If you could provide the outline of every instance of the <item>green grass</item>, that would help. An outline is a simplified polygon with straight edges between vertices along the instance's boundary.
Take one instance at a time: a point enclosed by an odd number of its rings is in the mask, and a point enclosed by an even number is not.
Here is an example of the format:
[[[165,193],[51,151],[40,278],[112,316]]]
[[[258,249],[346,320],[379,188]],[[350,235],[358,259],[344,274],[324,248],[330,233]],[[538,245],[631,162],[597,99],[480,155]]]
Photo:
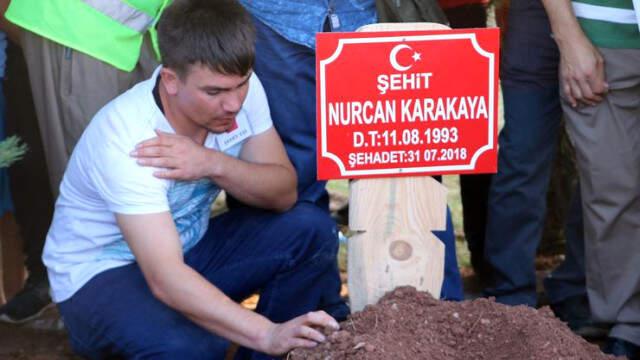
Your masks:
[[[330,180],[327,185],[327,188],[329,192],[336,192],[339,194],[348,195],[349,193],[349,187],[348,180]]]

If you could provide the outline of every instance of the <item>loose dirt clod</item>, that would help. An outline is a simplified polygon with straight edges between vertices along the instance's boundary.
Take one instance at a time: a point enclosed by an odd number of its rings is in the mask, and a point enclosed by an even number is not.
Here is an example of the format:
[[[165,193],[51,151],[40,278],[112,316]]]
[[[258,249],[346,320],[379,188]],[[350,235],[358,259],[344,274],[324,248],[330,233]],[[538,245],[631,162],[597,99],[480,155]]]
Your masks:
[[[354,359],[381,360],[403,359],[456,360],[481,359],[494,360],[561,359],[566,360],[609,359],[614,357],[603,354],[596,345],[591,344],[573,333],[565,324],[556,318],[548,307],[537,310],[524,306],[511,307],[499,304],[489,299],[477,299],[472,301],[454,302],[436,300],[427,293],[418,291],[410,287],[400,287],[384,296],[376,305],[368,306],[362,311],[351,315],[349,319],[341,324],[342,330],[328,334],[328,340],[313,349],[298,349],[288,355],[290,360],[315,359],[327,360]]]

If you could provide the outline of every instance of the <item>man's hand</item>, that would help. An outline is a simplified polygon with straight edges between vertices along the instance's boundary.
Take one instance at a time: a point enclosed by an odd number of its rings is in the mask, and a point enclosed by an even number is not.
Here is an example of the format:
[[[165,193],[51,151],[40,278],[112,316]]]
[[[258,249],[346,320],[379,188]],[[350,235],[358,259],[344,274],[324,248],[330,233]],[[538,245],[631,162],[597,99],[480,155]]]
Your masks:
[[[250,137],[242,146],[239,158],[232,157],[222,152],[207,148],[188,137],[175,134],[170,134],[155,130],[158,136],[139,143],[130,155],[137,159],[138,165],[164,169],[153,172],[155,177],[166,179],[187,181],[208,178],[229,194],[242,202],[252,206],[279,211],[284,211],[292,207],[297,199],[297,180],[295,170],[289,160],[279,137],[273,127],[261,133]]]
[[[580,103],[591,105],[595,105],[602,100],[608,89],[608,85],[605,81],[604,65],[604,61],[602,56],[599,52],[586,38],[582,37],[562,44],[560,48],[561,57],[560,66],[560,70],[561,86],[571,105],[575,107]]]
[[[211,166],[211,153],[215,150],[210,150],[196,143],[188,137],[180,135],[171,134],[156,130],[158,136],[142,142],[137,145],[131,156],[135,157],[140,165],[167,169],[154,172],[154,176],[159,178],[189,181],[208,177]]]
[[[549,18],[554,37],[560,51],[560,75],[561,87],[571,106],[575,107],[581,104],[594,105],[601,101],[608,90],[608,85],[605,81],[604,64],[603,58],[599,52],[593,45],[582,30],[572,8],[571,0],[541,0]]]
[[[325,341],[327,337],[317,329],[328,328],[335,330],[339,330],[339,325],[335,319],[323,311],[317,311],[302,315],[284,323],[278,324],[272,324],[264,338],[263,350],[262,351],[271,355],[282,355],[296,348],[311,348]]]

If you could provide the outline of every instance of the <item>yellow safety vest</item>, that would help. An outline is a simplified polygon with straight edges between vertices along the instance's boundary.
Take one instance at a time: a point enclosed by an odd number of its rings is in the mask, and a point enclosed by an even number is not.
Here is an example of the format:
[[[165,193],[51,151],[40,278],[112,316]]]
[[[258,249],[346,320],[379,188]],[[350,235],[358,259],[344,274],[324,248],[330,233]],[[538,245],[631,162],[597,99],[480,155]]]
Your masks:
[[[162,11],[172,0],[12,0],[5,14],[6,18],[17,25],[48,39],[96,58],[124,71],[133,70],[139,58],[144,35],[149,30],[157,50],[154,27]]]

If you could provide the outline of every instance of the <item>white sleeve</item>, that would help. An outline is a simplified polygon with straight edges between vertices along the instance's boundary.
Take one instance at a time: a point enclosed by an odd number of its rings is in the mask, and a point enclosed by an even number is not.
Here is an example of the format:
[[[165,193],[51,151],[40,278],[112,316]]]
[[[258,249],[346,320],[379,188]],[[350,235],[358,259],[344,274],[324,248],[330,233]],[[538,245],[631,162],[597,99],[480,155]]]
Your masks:
[[[131,157],[130,153],[134,148],[138,141],[154,137],[155,133],[150,129],[136,138],[122,129],[118,132],[117,126],[102,126],[102,131],[92,132],[100,137],[94,136],[92,162],[89,166],[90,170],[89,175],[100,196],[106,203],[111,212],[125,214],[146,214],[170,211],[167,194],[169,181],[154,177],[153,173],[158,168],[144,167],[137,164],[135,158]],[[87,140],[91,141],[91,136]]]
[[[253,134],[256,135],[267,130],[273,126],[270,110],[265,91],[257,75],[253,73],[250,78],[248,95],[243,106],[249,120]]]

